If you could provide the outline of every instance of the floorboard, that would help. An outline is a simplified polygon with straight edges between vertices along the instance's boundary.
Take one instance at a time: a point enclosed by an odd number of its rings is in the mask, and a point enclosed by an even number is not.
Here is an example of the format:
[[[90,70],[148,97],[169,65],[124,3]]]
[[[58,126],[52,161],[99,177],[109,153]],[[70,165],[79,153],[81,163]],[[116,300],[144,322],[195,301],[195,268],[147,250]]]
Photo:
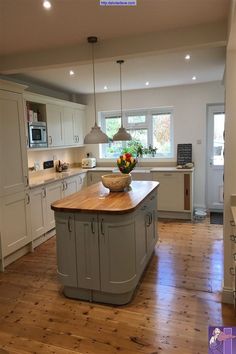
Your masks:
[[[111,354],[115,353],[132,354],[199,354],[207,353],[207,335],[208,325],[220,326],[225,325],[236,326],[236,320],[232,306],[221,304],[221,288],[223,272],[223,245],[222,236],[223,230],[221,225],[210,225],[209,220],[199,222],[159,221],[159,240],[154,254],[131,303],[124,306],[110,306],[67,299],[63,296],[61,287],[57,280],[56,271],[55,237],[37,248],[34,253],[26,255],[8,267],[4,273],[0,273],[0,354],[13,353],[68,354],[72,353],[87,354]]]

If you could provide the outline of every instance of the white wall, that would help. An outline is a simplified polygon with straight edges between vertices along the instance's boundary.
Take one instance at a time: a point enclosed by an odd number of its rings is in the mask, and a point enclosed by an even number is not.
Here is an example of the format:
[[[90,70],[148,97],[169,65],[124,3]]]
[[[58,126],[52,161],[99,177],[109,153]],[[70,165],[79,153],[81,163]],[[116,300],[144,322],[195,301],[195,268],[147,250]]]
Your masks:
[[[207,104],[224,103],[224,88],[220,82],[210,82],[212,83],[197,84],[154,89],[150,89],[127,91],[123,93],[123,103],[124,109],[150,108],[153,107],[173,107],[174,111],[174,135],[175,157],[172,161],[176,161],[176,147],[178,143],[193,143],[193,159],[196,168],[195,173],[195,188],[194,197],[195,195],[194,205],[205,207],[205,191],[206,169],[206,112]],[[120,104],[119,93],[115,92],[113,93],[97,94],[97,111],[120,110]],[[87,114],[87,130],[89,131],[94,122],[94,116],[93,97],[89,94],[86,104],[88,105]],[[93,145],[86,147],[86,152],[92,152],[95,157],[99,158],[98,146]],[[196,144],[199,139],[202,144]]]

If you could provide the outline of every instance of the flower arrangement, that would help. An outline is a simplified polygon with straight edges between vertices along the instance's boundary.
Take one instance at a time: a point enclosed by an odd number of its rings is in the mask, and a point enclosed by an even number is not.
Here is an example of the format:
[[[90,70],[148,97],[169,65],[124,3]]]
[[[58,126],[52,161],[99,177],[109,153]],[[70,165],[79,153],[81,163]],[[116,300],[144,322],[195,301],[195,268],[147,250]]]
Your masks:
[[[137,160],[133,157],[131,153],[124,153],[124,154],[120,156],[117,160],[117,165],[121,173],[127,174],[131,172],[134,168],[137,162]]]

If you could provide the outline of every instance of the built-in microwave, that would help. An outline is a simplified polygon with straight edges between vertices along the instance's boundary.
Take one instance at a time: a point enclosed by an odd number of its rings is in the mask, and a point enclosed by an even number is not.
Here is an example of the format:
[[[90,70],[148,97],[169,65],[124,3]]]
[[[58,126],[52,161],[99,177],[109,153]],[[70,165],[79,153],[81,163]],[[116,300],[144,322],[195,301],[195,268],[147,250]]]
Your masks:
[[[47,131],[46,122],[41,122],[37,121],[39,122],[28,122],[28,127],[29,143],[29,147],[32,148],[39,148],[46,147],[48,146],[47,141]]]

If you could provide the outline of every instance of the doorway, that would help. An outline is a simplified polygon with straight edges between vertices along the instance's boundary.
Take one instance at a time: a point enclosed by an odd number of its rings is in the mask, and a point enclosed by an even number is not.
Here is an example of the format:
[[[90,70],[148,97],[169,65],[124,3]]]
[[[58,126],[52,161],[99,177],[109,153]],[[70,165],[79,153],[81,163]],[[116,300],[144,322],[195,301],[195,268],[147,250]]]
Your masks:
[[[216,105],[209,105],[207,109],[207,173],[207,178],[206,201],[208,210],[212,211],[216,211],[223,212],[224,203],[223,198],[223,189],[224,167],[224,136],[225,114],[224,104],[218,104]]]

